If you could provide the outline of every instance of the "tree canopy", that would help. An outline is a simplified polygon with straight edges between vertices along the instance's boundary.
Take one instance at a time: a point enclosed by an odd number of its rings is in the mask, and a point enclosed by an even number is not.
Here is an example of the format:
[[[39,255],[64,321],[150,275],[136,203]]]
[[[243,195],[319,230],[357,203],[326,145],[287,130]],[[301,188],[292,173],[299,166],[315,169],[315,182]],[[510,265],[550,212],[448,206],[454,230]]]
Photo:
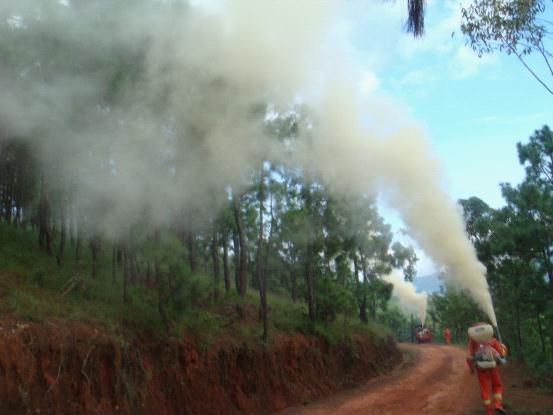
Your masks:
[[[514,55],[531,74],[549,93],[553,94],[553,69],[551,65],[552,54],[551,45],[553,38],[553,23],[544,12],[553,5],[547,0],[526,0],[522,1],[500,0],[475,0],[467,6],[462,8],[463,21],[460,29],[467,37],[467,42],[479,56],[497,51]],[[545,69],[545,75],[529,64],[526,57],[532,53],[537,54],[542,58]]]

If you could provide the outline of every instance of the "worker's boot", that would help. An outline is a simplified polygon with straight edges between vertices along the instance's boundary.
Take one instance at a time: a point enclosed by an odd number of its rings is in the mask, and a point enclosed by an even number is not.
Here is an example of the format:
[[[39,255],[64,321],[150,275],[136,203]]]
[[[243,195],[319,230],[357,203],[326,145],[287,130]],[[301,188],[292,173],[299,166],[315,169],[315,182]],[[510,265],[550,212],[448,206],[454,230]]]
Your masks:
[[[495,408],[495,413],[498,414],[506,414],[506,412],[503,407],[502,402],[502,394],[500,393],[495,393],[494,396],[495,404],[494,402]]]

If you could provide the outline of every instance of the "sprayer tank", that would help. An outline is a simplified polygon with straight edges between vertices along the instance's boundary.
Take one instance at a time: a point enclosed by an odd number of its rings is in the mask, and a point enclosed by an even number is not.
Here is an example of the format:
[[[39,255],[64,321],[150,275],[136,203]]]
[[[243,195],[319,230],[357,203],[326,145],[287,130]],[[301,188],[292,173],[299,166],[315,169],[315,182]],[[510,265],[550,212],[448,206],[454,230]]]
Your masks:
[[[478,343],[486,343],[492,340],[493,334],[493,327],[489,324],[485,323],[481,323],[473,326],[468,329],[468,334],[470,339]]]

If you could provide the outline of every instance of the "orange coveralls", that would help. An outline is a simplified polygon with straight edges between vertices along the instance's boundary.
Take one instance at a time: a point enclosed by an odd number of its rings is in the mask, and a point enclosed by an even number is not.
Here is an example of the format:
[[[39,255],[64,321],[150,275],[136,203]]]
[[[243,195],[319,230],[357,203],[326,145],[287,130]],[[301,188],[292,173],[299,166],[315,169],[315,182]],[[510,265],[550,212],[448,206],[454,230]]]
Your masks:
[[[446,344],[450,345],[451,343],[451,335],[450,330],[446,327],[443,332],[443,334]]]
[[[494,415],[494,408],[502,409],[502,396],[503,386],[498,368],[482,369],[476,368],[476,370],[479,383],[481,396],[486,410],[487,415]],[[503,345],[498,342],[494,336],[489,344],[502,356],[506,355],[506,351]],[[469,359],[473,359],[478,347],[478,343],[470,340],[468,345]],[[493,392],[494,404],[492,404],[492,400],[490,396],[489,387],[491,382]]]

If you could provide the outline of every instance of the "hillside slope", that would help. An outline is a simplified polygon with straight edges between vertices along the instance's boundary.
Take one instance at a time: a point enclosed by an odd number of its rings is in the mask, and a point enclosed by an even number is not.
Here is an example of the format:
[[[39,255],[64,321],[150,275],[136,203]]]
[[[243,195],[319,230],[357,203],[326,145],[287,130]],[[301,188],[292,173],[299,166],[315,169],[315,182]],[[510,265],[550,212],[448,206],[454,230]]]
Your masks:
[[[364,381],[397,364],[402,358],[391,340],[374,344],[366,338],[355,337],[350,341],[330,347],[320,338],[298,334],[279,336],[269,347],[224,341],[205,350],[189,339],[163,341],[137,340],[130,344],[117,342],[98,329],[82,323],[52,320],[32,324],[11,317],[0,320],[0,413],[11,414],[44,413],[61,414],[265,414],[317,398]]]
[[[293,302],[273,295],[270,300],[272,321],[269,343],[260,342],[261,326],[254,292],[241,300],[233,296],[215,301],[204,301],[200,291],[189,293],[188,303],[174,319],[169,329],[162,325],[152,291],[138,286],[129,293],[129,302],[121,301],[121,282],[112,280],[108,258],[104,258],[98,277],[93,280],[88,273],[89,259],[85,256],[79,262],[68,258],[64,267],[57,267],[55,260],[38,249],[33,233],[0,224],[0,349],[0,414],[52,413],[56,414],[265,414],[321,397],[344,388],[359,384],[397,365],[403,359],[393,339],[383,329],[338,321],[333,323],[312,325],[307,324],[305,304]],[[202,277],[198,277],[190,289],[201,290]]]

